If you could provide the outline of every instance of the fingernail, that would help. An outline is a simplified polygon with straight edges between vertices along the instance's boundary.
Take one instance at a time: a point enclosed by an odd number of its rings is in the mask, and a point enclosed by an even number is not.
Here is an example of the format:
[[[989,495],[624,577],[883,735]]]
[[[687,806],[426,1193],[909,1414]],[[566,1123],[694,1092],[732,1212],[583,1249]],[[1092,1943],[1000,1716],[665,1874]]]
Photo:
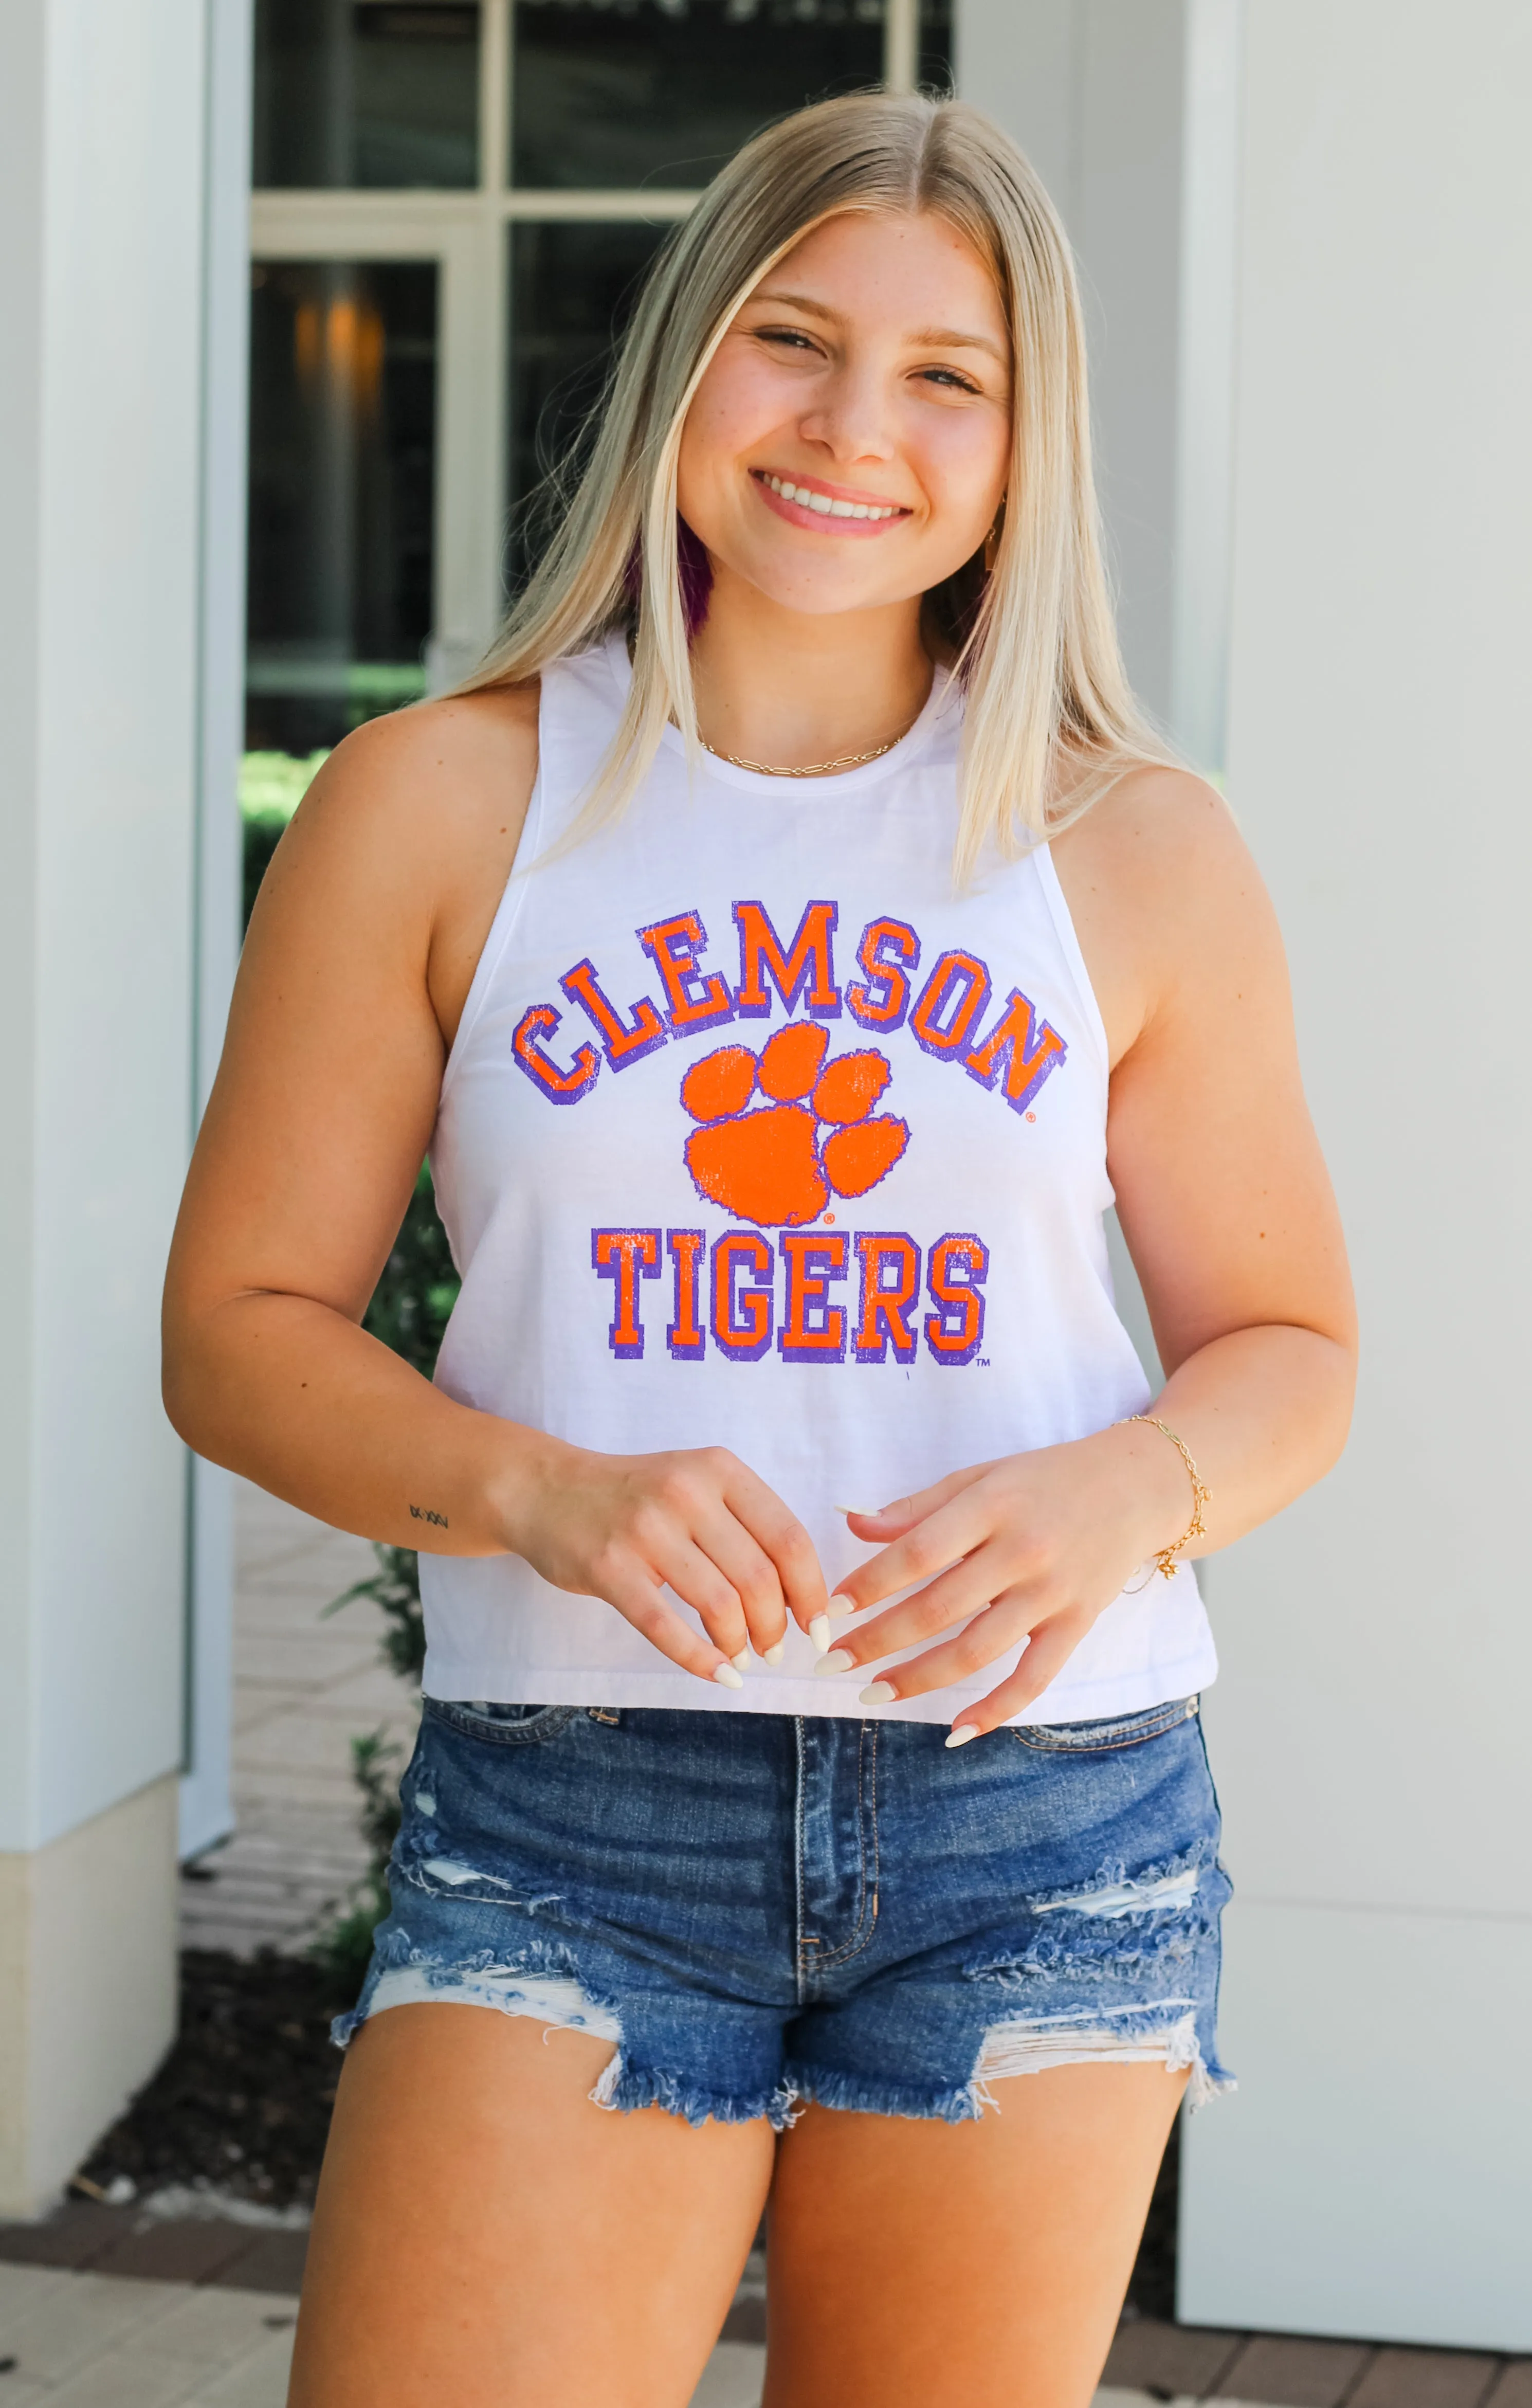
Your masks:
[[[785,1640],[780,1640],[763,1651],[762,1660],[768,1666],[775,1667],[781,1662],[784,1652]]]
[[[878,1705],[895,1700],[896,1693],[892,1684],[883,1680],[877,1680],[859,1693],[859,1701],[866,1705]]]
[[[751,1650],[747,1646],[730,1658],[731,1662],[741,1674],[749,1670]]]
[[[945,1746],[950,1749],[960,1747],[981,1735],[978,1726],[954,1726],[950,1731],[945,1742]]]
[[[835,1619],[849,1618],[860,1610],[852,1601],[838,1595],[831,1597],[828,1608],[829,1616]]]
[[[852,1668],[854,1660],[848,1651],[843,1649],[835,1649],[821,1656],[813,1669],[816,1676],[826,1676],[838,1674]]]
[[[735,1690],[741,1689],[744,1685],[742,1676],[732,1663],[723,1663],[716,1667],[711,1677],[717,1684]]]
[[[863,1509],[853,1508],[843,1505],[836,1505],[833,1510],[844,1516],[855,1515],[860,1518],[877,1518],[876,1513],[869,1513]]]
[[[817,1652],[823,1656],[830,1644],[830,1618],[827,1612],[814,1616],[809,1627],[809,1634]]]

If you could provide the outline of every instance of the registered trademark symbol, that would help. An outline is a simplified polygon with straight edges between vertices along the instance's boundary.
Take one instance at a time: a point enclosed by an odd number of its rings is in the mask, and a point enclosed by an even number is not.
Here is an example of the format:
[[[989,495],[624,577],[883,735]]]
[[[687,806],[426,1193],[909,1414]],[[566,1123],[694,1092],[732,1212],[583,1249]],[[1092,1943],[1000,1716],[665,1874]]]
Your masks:
[[[1035,1111],[1028,1110],[1025,1114],[1026,1120],[1030,1123],[1035,1123],[1037,1117]]]

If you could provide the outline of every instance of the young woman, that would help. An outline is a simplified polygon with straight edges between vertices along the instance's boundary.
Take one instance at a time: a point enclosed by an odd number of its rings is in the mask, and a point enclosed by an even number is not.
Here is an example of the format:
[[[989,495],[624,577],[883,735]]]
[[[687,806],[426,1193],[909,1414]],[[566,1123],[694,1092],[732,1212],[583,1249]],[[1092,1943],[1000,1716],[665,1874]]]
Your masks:
[[[356,2011],[315,2224],[293,2396],[301,2408],[684,2408],[769,2205],[769,2408],[1081,2408],[1099,2373],[1173,2114],[1223,2084],[1213,2032],[1223,1871],[1196,1704],[1215,1660],[1189,1558],[1250,1530],[1324,1473],[1344,1440],[1354,1341],[1339,1233],[1300,1090],[1280,943],[1250,859],[1216,794],[1174,764],[1134,710],[1114,643],[1097,551],[1080,312],[1063,232],[1029,168],[985,120],[958,104],[865,95],[809,109],[752,143],[676,232],[647,285],[584,476],[540,570],[472,688],[354,734],[315,781],[263,889],[169,1276],[167,1399],[189,1442],[336,1526],[421,1549],[430,1655],[386,1922]],[[361,1318],[426,1145],[464,1284],[433,1386],[360,1330]],[[1113,1308],[1101,1217],[1114,1197],[1169,1376],[1154,1398]]]

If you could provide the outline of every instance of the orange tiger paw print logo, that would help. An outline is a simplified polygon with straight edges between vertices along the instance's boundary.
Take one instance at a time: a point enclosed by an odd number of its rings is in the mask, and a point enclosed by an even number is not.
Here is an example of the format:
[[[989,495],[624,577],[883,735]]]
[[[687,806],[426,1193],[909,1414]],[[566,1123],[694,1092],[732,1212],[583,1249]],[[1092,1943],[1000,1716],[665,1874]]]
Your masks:
[[[738,1217],[763,1226],[796,1226],[816,1220],[831,1197],[858,1198],[877,1184],[901,1157],[910,1134],[904,1120],[873,1111],[891,1078],[891,1066],[881,1053],[870,1049],[845,1054],[827,1063],[828,1032],[819,1025],[795,1022],[770,1038],[757,1056],[742,1045],[724,1046],[693,1064],[680,1084],[680,1101],[698,1125],[685,1141],[684,1161],[698,1193]],[[752,1104],[757,1088],[766,1102]]]

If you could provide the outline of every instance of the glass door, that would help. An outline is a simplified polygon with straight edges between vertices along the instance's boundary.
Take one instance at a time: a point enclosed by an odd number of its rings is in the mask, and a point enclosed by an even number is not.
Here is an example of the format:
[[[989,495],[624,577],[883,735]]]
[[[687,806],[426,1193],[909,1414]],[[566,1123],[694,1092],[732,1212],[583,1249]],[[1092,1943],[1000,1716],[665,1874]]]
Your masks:
[[[478,659],[538,542],[537,488],[598,393],[610,348],[655,246],[719,165],[760,125],[814,97],[883,82],[896,89],[950,82],[950,0],[257,0],[252,266],[248,791],[266,810],[290,808],[322,752],[363,719],[454,681]]]

